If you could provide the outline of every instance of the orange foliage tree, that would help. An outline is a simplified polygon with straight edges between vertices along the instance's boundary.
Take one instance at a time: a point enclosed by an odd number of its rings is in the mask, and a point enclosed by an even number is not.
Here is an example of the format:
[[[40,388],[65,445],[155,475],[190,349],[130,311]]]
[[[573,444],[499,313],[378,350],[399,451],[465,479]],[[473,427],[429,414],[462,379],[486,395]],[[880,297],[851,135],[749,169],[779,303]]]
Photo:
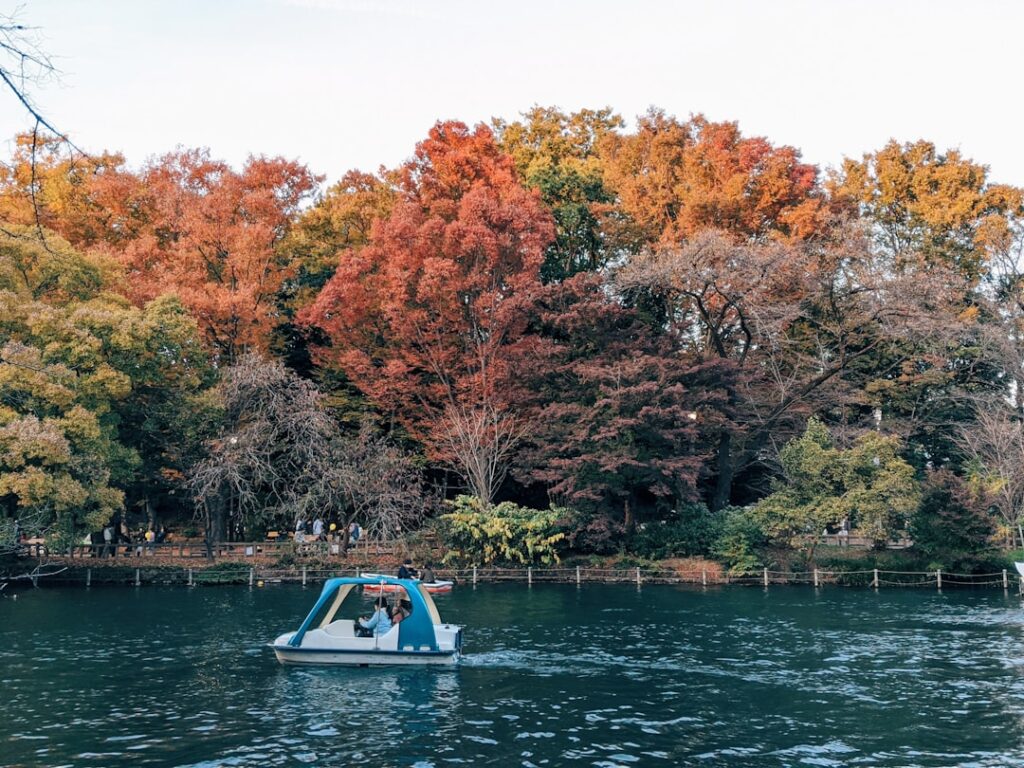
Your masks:
[[[821,224],[823,209],[816,166],[801,162],[799,151],[790,146],[775,147],[762,137],[744,137],[735,122],[714,123],[699,115],[683,123],[654,108],[639,118],[636,132],[628,134],[610,133],[603,138],[601,150],[606,184],[617,194],[617,204],[610,210],[609,227],[616,240],[631,250],[658,243],[676,243],[702,230],[713,229],[756,241],[772,238],[803,239],[814,233]]]
[[[0,216],[23,225],[38,222],[62,234],[77,248],[106,250],[125,267],[122,291],[139,306],[163,293],[175,292],[195,315],[210,347],[221,356],[232,360],[243,348],[266,348],[271,330],[278,322],[276,302],[277,291],[294,270],[277,248],[288,233],[304,199],[315,190],[317,179],[301,164],[280,158],[251,157],[239,172],[201,150],[182,150],[162,156],[135,173],[126,168],[120,154],[65,158],[57,140],[47,142],[32,162],[30,147],[23,138],[12,164],[0,179]]]
[[[473,129],[455,121],[437,123],[398,174],[398,196],[390,215],[374,226],[369,246],[344,252],[333,277],[300,319],[325,331],[332,345],[320,350],[320,361],[337,366],[377,405],[393,416],[426,445],[430,454],[459,466],[444,428],[482,411],[501,429],[512,429],[508,420],[493,415],[503,407],[496,383],[504,373],[506,346],[520,330],[521,316],[513,299],[531,293],[539,284],[539,269],[554,234],[553,220],[536,193],[520,185],[511,159],[500,150],[490,129],[481,124]],[[496,447],[506,443],[492,435]]]

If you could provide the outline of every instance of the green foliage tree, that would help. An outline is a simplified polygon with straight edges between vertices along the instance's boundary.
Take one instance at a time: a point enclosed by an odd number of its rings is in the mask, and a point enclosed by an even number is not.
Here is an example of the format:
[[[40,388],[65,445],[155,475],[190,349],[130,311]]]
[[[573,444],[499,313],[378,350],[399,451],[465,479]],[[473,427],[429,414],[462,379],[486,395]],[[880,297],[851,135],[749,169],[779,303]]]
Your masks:
[[[613,202],[613,196],[603,182],[603,165],[598,149],[602,140],[624,126],[623,120],[609,108],[594,110],[584,109],[569,115],[555,107],[537,107],[525,113],[521,121],[509,122],[496,120],[494,124],[501,148],[512,156],[519,174],[527,186],[537,189],[552,212],[556,227],[555,241],[548,247],[541,269],[543,282],[558,282],[583,271],[593,271],[603,267],[611,256],[601,226],[601,211]]]
[[[776,490],[754,506],[754,513],[770,539],[806,552],[811,559],[818,536],[825,527],[845,520],[880,545],[903,528],[919,502],[920,490],[912,468],[899,454],[900,444],[897,439],[870,432],[859,438],[846,450],[836,447],[826,426],[813,417],[808,423],[804,435],[789,442],[779,453],[785,479],[776,482]]]
[[[443,536],[449,551],[445,558],[447,562],[469,563],[483,565],[508,563],[529,564],[533,563],[550,564],[559,561],[557,545],[565,538],[564,532],[557,530],[557,522],[567,514],[567,510],[553,507],[547,510],[538,510],[520,506],[511,502],[504,502],[488,508],[477,498],[463,495],[450,502],[451,512],[441,516]]]
[[[113,265],[96,256],[82,256],[52,232],[41,237],[35,230],[11,228],[0,235],[0,426],[4,434],[0,460],[0,489],[9,516],[18,516],[27,531],[50,531],[66,542],[84,530],[96,530],[123,508],[126,489],[150,486],[172,462],[193,423],[202,416],[187,400],[201,385],[206,366],[195,323],[174,298],[162,297],[138,309],[119,296],[103,292],[117,274]]]
[[[722,511],[719,537],[711,545],[711,553],[724,562],[732,573],[749,573],[762,566],[764,561],[761,553],[769,541],[758,517],[751,508],[731,507]]]

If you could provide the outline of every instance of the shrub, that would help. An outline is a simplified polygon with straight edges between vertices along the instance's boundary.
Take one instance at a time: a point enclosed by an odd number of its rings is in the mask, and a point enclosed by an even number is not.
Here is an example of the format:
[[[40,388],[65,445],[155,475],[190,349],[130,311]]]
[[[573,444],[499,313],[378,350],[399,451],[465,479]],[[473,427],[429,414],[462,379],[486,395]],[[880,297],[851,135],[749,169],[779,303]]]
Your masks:
[[[442,535],[449,550],[444,562],[485,565],[508,563],[528,564],[533,563],[549,564],[559,560],[556,545],[565,538],[565,533],[557,530],[557,522],[566,516],[566,510],[555,508],[540,510],[522,507],[511,502],[504,502],[488,509],[477,498],[463,495],[448,503],[453,511],[442,516]]]
[[[685,557],[707,554],[721,534],[722,528],[722,516],[713,514],[702,504],[685,505],[669,519],[645,524],[638,528],[630,538],[628,545],[629,551],[641,557],[660,559],[671,557]]]
[[[763,549],[767,543],[767,536],[758,519],[749,508],[732,507],[725,510],[722,518],[720,533],[711,548],[712,553],[723,561],[728,567],[731,573],[740,573],[752,571],[762,566],[764,561]]]
[[[604,514],[594,514],[572,509],[560,508],[562,513],[558,521],[558,528],[565,535],[564,544],[568,549],[581,554],[606,555],[621,552],[625,543],[625,529],[623,525]]]

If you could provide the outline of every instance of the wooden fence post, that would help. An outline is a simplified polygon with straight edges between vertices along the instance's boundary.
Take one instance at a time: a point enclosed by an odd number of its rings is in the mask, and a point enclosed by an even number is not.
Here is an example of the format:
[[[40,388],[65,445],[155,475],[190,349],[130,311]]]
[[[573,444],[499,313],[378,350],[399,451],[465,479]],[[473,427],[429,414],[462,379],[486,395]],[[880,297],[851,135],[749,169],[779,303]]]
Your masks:
[[[302,572],[302,586],[306,586],[307,582],[307,567],[303,565]]]
[[[188,572],[188,586],[193,586],[193,569],[189,567]]]
[[[91,585],[91,568],[87,568],[86,579],[86,587],[90,587]],[[1005,572],[1004,570],[1004,574],[1005,576]]]
[[[250,587],[254,586],[254,568],[250,568],[249,581],[249,585]]]
[[[577,585],[580,585],[581,581],[581,572],[580,567],[578,564],[575,569],[576,573],[576,581]]]
[[[707,585],[707,571],[706,569],[702,569],[702,585],[705,586]]]
[[[641,586],[641,573],[640,568],[638,565],[636,568],[636,582],[637,586]]]
[[[532,585],[532,567],[528,567],[527,578],[528,576],[528,585]]]
[[[766,588],[769,584],[769,578],[768,569],[764,567],[763,572],[763,583]]]
[[[819,587],[819,573],[817,568],[815,568],[813,574],[813,582],[815,587]]]
[[[1008,591],[1008,574],[1006,569],[1003,569],[1002,573],[1003,581],[1003,587],[1004,591]]]
[[[474,588],[477,584],[477,566],[474,565],[472,568],[472,582],[474,586]]]
[[[942,576],[941,569],[936,570],[937,589],[941,590],[942,586]]]
[[[140,584],[140,569],[136,567],[135,572],[135,586],[139,586]]]
[[[878,569],[876,568],[873,572],[873,581],[872,586],[877,589],[879,585]]]

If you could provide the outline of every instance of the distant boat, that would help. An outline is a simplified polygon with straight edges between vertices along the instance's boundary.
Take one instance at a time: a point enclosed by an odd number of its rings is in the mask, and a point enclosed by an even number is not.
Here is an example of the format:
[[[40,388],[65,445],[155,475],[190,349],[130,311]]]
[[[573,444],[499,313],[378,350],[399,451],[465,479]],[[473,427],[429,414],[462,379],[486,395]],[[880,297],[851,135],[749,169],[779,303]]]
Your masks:
[[[328,664],[358,666],[428,664],[455,664],[461,656],[462,630],[460,626],[443,623],[431,596],[419,581],[382,576],[332,578],[326,582],[319,598],[297,631],[281,635],[270,644],[282,664]],[[396,588],[404,590],[412,608],[408,616],[381,636],[358,637],[353,619],[334,619],[342,604],[358,585]]]
[[[424,582],[417,579],[411,580],[423,586],[426,591],[432,594],[446,593],[452,591],[454,585],[454,581],[444,580],[437,580],[430,582]],[[385,583],[378,582],[373,584],[365,585],[363,588],[364,592],[371,593],[390,593],[402,590],[401,586]],[[364,577],[377,580],[391,578],[380,574],[364,573]]]

